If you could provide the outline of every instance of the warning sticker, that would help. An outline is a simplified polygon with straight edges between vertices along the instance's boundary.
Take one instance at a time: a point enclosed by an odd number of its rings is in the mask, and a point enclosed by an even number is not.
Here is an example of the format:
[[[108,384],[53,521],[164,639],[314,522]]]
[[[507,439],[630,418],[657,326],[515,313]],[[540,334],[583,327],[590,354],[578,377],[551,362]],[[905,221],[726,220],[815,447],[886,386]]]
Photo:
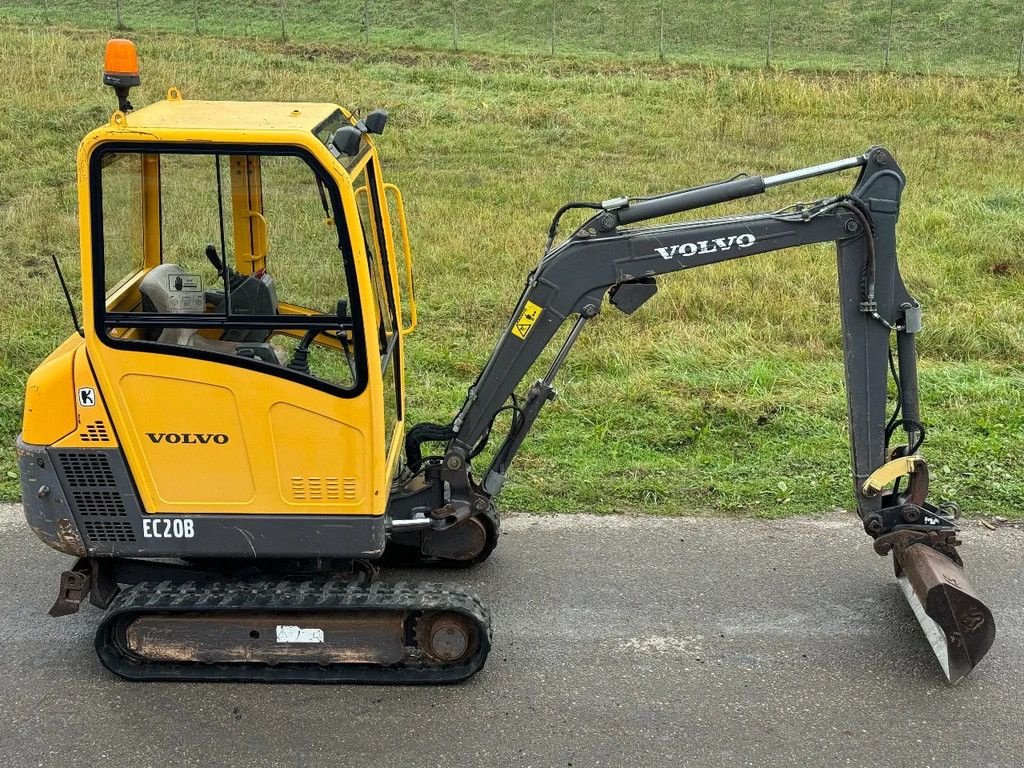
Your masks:
[[[513,335],[521,339],[525,340],[528,334],[542,312],[542,308],[534,303],[527,301],[522,313],[513,326],[512,331]]]
[[[203,292],[202,276],[198,274],[175,274],[168,277],[168,291],[173,292]]]

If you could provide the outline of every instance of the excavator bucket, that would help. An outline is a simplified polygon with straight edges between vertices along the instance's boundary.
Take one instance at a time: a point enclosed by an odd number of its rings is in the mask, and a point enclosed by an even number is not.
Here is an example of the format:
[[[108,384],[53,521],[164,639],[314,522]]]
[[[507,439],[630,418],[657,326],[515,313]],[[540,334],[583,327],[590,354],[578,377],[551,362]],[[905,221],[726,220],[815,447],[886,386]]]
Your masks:
[[[991,648],[995,637],[995,624],[991,611],[976,595],[961,566],[948,557],[927,544],[920,543],[892,550],[896,559],[898,581],[924,632],[949,682],[956,683],[973,669]]]

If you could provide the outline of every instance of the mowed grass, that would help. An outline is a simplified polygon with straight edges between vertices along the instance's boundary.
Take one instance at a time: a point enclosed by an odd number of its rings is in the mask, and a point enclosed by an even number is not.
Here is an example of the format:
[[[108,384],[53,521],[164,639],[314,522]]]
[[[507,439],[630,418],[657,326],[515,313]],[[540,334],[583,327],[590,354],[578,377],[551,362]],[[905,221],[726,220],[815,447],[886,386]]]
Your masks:
[[[957,499],[968,513],[1018,515],[1024,501],[1024,375],[1024,155],[1021,150],[1021,95],[1014,82],[933,76],[785,74],[535,57],[531,59],[418,51],[139,34],[144,82],[132,100],[147,104],[175,84],[190,98],[328,100],[363,112],[385,106],[393,116],[380,144],[387,172],[406,192],[417,271],[421,328],[408,342],[410,420],[449,421],[488,354],[540,252],[551,213],[564,201],[657,193],[749,171],[774,172],[858,153],[876,142],[890,147],[910,177],[899,229],[905,281],[925,306],[925,330],[919,338],[922,392],[935,499]],[[813,247],[706,268],[664,279],[658,296],[629,319],[608,306],[586,331],[558,379],[560,397],[547,408],[512,472],[502,506],[533,511],[723,512],[767,516],[823,510],[851,504],[834,256],[827,247]],[[0,26],[0,63],[7,74],[0,102],[0,265],[2,272],[0,416],[8,444],[18,431],[25,376],[70,329],[49,258],[56,253],[73,280],[77,275],[74,151],[80,136],[109,117],[114,96],[98,83],[104,33]],[[777,191],[752,202],[722,206],[709,213],[772,208],[849,188],[850,175]],[[3,454],[2,494],[17,495],[13,450]]]
[[[1024,14],[1018,0],[762,0],[631,0],[627,4],[613,0],[370,0],[340,4],[326,0],[226,0],[214,3],[191,0],[6,0],[0,10],[0,19],[114,30],[119,4],[123,28],[137,32],[156,31],[279,39],[283,36],[294,41],[398,46],[532,55],[552,52],[588,56],[671,61],[722,66],[764,66],[804,69],[855,69],[1012,75],[1017,70]]]

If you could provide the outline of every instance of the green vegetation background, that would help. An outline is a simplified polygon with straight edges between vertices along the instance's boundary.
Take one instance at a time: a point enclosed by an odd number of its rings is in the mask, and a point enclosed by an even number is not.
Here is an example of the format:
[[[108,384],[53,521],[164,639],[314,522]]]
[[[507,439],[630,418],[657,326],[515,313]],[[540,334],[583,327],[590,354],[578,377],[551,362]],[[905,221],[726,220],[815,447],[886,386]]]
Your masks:
[[[1020,84],[1015,78],[730,69],[599,57],[451,53],[347,39],[338,44],[270,39],[223,40],[178,33],[139,33],[144,80],[135,103],[150,103],[175,84],[191,98],[333,101],[364,112],[383,105],[393,117],[381,144],[386,170],[406,192],[416,261],[422,327],[409,342],[411,419],[448,420],[480,368],[537,257],[551,213],[565,200],[657,193],[746,171],[773,172],[854,154],[877,142],[891,148],[910,177],[899,232],[906,282],[925,307],[921,376],[936,498],[957,498],[969,513],[1017,515],[1024,501],[1024,376],[1024,181]],[[713,511],[769,516],[845,506],[851,502],[833,251],[817,247],[708,268],[664,280],[657,298],[629,319],[608,308],[586,332],[559,379],[560,398],[550,406],[513,471],[503,506],[536,511],[637,510],[661,513]],[[10,446],[18,430],[25,377],[70,329],[49,259],[55,253],[74,280],[78,275],[74,152],[81,135],[108,118],[114,99],[98,82],[103,43],[109,31],[42,27],[27,4],[6,4],[0,18],[0,227],[0,436]],[[710,213],[769,208],[849,188],[847,178],[810,183]],[[0,497],[18,495],[13,449],[2,454]],[[950,39],[948,56],[936,47],[932,61],[952,60],[962,41]],[[1013,69],[1012,53],[1000,60],[988,70]],[[83,13],[70,21],[100,24]]]
[[[0,17],[31,24],[49,23],[112,29],[119,21],[130,31],[157,31],[279,39],[283,33],[293,41],[440,48],[532,55],[552,52],[603,58],[651,59],[661,54],[670,59],[719,66],[770,64],[802,68],[882,69],[885,64],[898,71],[943,71],[964,74],[1012,74],[1020,64],[1024,9],[1017,0],[684,0],[358,0],[342,3],[319,0],[44,0],[4,0]]]

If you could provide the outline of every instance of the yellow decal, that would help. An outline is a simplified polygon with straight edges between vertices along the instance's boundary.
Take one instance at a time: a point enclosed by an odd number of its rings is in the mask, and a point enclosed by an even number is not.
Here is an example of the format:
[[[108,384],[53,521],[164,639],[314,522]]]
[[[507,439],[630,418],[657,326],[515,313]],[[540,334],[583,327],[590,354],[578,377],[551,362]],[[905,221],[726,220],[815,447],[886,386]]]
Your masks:
[[[512,327],[512,334],[521,339],[525,340],[531,329],[542,312],[542,308],[534,303],[527,301],[522,314]]]

